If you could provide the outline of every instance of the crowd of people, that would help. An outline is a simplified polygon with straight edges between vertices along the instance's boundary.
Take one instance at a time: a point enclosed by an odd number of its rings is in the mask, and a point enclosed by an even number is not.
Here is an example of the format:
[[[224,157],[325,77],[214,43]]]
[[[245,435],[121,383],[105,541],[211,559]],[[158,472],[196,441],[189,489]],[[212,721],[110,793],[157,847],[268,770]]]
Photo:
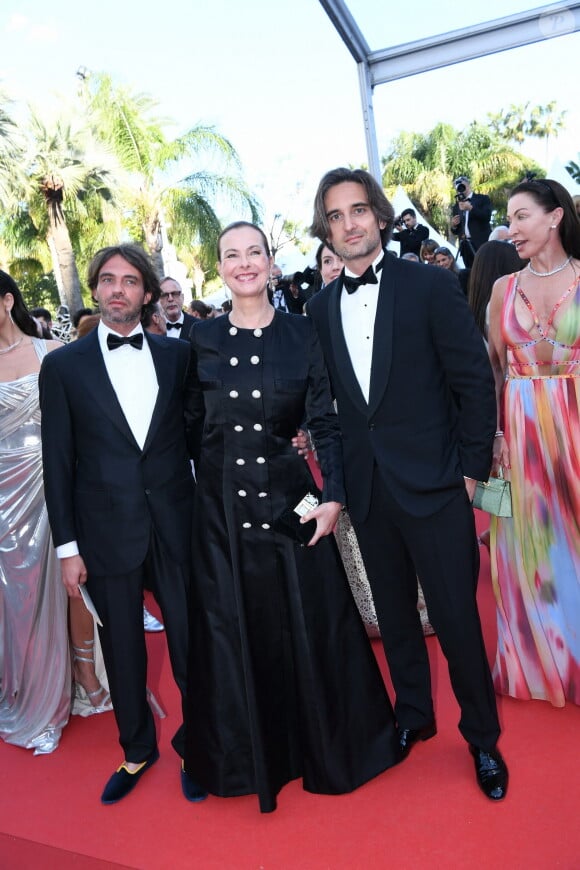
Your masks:
[[[102,790],[101,802],[112,805],[127,796],[159,757],[147,678],[145,629],[164,630],[183,712],[173,739],[185,799],[256,794],[261,812],[272,812],[283,784],[300,777],[309,792],[347,793],[406,758],[415,744],[437,734],[425,635],[435,632],[444,651],[478,785],[488,799],[499,802],[508,792],[508,769],[500,750],[496,694],[580,705],[580,526],[578,433],[580,398],[580,224],[577,205],[557,181],[533,178],[513,189],[507,206],[508,224],[490,236],[490,199],[473,191],[466,175],[456,179],[452,222],[465,268],[459,271],[453,249],[433,242],[411,208],[396,216],[380,185],[366,171],[340,168],[325,174],[316,193],[311,234],[320,241],[315,270],[284,277],[259,226],[239,220],[225,228],[218,239],[218,269],[231,297],[222,312],[194,299],[186,311],[182,286],[170,276],[159,279],[142,247],[125,243],[96,252],[87,279],[96,307],[76,312],[70,324],[76,338],[65,345],[51,338],[52,319],[46,308],[28,311],[16,282],[0,271],[0,737],[40,754],[54,751],[71,712],[114,712],[123,759]],[[498,647],[492,675],[487,661],[476,600],[480,544],[489,547],[498,623]],[[477,538],[472,503],[477,483],[501,472],[511,485],[513,517],[491,517],[490,529]],[[380,637],[395,692],[389,699],[368,636]],[[163,624],[143,609],[144,590],[151,591],[160,606]],[[400,242],[399,258],[387,249],[390,239]]]

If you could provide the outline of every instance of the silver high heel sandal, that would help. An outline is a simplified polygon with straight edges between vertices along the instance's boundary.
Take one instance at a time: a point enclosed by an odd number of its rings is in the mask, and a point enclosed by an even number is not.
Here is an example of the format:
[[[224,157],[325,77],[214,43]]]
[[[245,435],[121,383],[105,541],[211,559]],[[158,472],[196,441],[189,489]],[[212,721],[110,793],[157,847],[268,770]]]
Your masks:
[[[91,708],[92,713],[97,714],[112,711],[113,707],[111,700],[110,693],[102,686],[93,691],[88,691],[75,677],[75,694],[81,702],[87,700]],[[83,662],[95,665],[94,648],[94,640],[84,641],[86,649],[73,646],[73,667],[75,662]],[[102,699],[96,704],[95,699],[102,694]]]

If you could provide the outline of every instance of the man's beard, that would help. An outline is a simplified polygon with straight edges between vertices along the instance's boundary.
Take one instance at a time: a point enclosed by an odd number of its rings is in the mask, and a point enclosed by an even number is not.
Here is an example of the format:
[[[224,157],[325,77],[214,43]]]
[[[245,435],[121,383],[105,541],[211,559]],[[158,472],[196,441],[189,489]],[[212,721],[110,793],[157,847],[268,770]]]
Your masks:
[[[350,247],[333,245],[335,252],[345,261],[351,261],[368,257],[371,253],[378,252],[378,248],[382,246],[381,238],[379,233],[373,237],[367,235],[357,243],[356,250]]]
[[[130,309],[121,310],[111,309],[107,306],[101,306],[103,319],[108,323],[125,324],[139,321],[140,319],[142,306]]]

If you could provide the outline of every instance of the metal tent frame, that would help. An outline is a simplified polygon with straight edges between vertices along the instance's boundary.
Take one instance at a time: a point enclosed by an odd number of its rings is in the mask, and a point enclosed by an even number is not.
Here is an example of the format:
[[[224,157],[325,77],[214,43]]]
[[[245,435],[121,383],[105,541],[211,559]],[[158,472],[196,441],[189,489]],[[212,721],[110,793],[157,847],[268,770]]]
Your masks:
[[[369,169],[377,180],[382,180],[373,108],[373,89],[377,85],[436,69],[575,32],[580,30],[580,2],[547,5],[491,21],[393,47],[372,51],[356,22],[343,0],[319,0],[357,64],[364,123]]]

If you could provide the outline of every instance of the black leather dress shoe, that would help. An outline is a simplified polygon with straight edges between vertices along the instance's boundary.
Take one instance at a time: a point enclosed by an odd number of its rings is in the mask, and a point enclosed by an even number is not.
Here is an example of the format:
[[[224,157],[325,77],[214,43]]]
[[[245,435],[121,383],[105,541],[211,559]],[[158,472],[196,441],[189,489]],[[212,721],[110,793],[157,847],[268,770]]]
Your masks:
[[[111,777],[107,783],[101,797],[101,802],[108,805],[118,802],[131,792],[145,772],[159,759],[159,750],[156,748],[138,770],[132,773],[127,769],[125,761]]]
[[[470,744],[469,749],[474,759],[477,779],[479,786],[487,798],[496,801],[502,800],[506,796],[509,776],[507,767],[503,758],[497,749],[486,751]]]
[[[209,793],[196,783],[185,771],[182,763],[180,774],[181,778],[181,785],[183,794],[186,799],[191,802],[203,802],[207,797]]]
[[[435,719],[431,723],[418,729],[400,729],[398,730],[400,752],[403,759],[408,756],[413,745],[419,741],[425,741],[436,735],[437,731]]]

